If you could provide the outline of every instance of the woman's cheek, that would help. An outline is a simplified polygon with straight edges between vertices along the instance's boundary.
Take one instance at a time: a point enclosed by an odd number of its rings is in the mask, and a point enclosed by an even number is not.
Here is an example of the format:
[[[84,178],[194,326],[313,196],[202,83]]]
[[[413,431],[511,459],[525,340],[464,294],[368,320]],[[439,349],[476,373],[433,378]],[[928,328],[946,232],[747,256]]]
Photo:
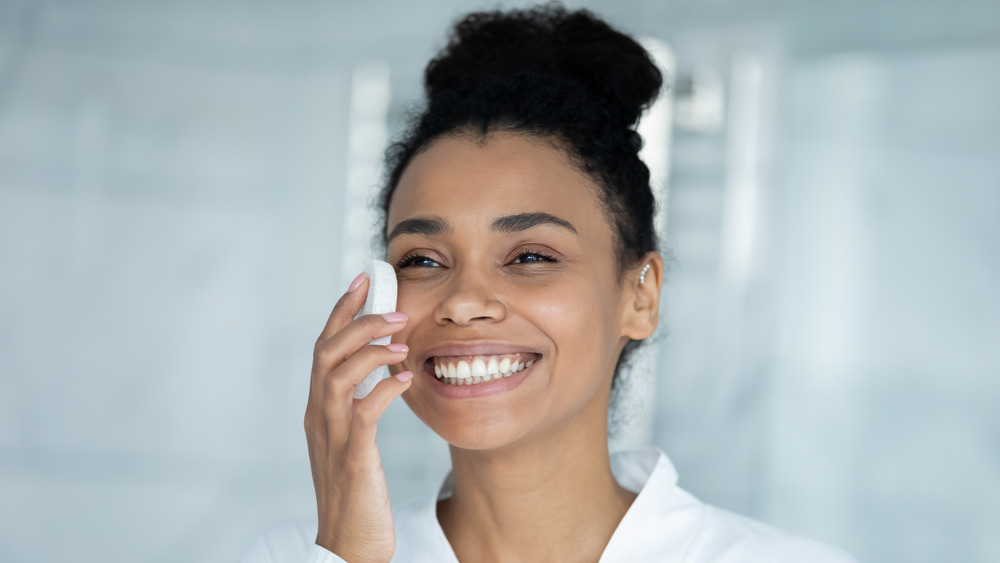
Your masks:
[[[405,283],[401,279],[397,283],[397,290],[396,311],[405,313],[409,319],[405,328],[393,335],[391,341],[394,343],[406,343],[415,321],[416,313],[412,306],[412,301],[411,292]]]
[[[577,321],[590,308],[580,305],[589,301],[589,296],[582,296],[576,287],[564,284],[552,284],[542,289],[524,291],[526,298],[530,294],[531,303],[527,309],[535,312],[539,319],[545,319],[547,323],[555,323],[560,324]]]
[[[410,336],[417,327],[425,324],[429,317],[433,316],[435,304],[438,297],[433,290],[417,282],[400,279],[397,285],[397,299],[396,310],[405,313],[408,318],[406,325],[402,330],[394,335],[392,339],[393,342],[407,343]]]

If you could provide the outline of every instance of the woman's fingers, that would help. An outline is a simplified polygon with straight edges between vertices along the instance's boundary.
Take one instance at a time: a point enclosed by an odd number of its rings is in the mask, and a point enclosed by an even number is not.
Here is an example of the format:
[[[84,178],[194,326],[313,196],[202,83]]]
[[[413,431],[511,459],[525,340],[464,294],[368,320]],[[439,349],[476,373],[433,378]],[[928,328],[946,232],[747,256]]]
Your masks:
[[[322,332],[317,340],[317,345],[331,337],[342,329],[360,312],[367,295],[367,288],[370,281],[363,271],[350,285],[347,292],[340,298],[334,307]]]
[[[371,448],[375,446],[377,422],[393,399],[397,398],[409,388],[412,382],[413,372],[406,371],[385,379],[378,383],[372,391],[366,398],[355,401],[348,445],[348,450],[359,448]]]
[[[366,345],[348,357],[342,362],[328,375],[322,379],[324,387],[324,394],[329,407],[341,408],[345,407],[350,408],[355,386],[362,381],[365,377],[379,366],[396,364],[402,362],[406,357],[408,350],[405,344],[393,343],[385,346],[379,345]]]
[[[331,424],[341,426],[351,408],[355,386],[379,366],[399,363],[406,358],[406,346],[398,343],[382,346],[369,344],[370,340],[397,332],[405,326],[405,322],[390,322],[378,315],[366,315],[353,323],[315,350],[310,387],[310,397],[322,404]]]
[[[345,442],[349,433],[354,412],[354,398],[355,386],[378,366],[397,364],[405,359],[408,349],[405,344],[394,343],[386,345],[365,345],[328,373],[314,368],[313,385],[310,394],[313,416],[318,415],[322,417],[322,422],[327,437],[339,443]]]
[[[392,312],[381,315],[366,315],[349,324],[328,339],[317,342],[314,352],[314,375],[321,376],[326,372],[337,367],[365,345],[378,338],[391,335],[401,330],[405,325],[407,317],[403,312]]]

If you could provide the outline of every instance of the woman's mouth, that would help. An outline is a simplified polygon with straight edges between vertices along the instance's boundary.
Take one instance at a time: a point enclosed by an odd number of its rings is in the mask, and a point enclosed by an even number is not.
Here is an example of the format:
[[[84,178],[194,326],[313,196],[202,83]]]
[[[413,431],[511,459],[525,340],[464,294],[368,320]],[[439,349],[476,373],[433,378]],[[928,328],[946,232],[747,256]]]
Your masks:
[[[540,359],[540,354],[523,352],[498,355],[440,356],[432,356],[425,361],[425,368],[429,373],[433,373],[437,380],[448,385],[475,385],[503,379],[516,374],[530,367]]]

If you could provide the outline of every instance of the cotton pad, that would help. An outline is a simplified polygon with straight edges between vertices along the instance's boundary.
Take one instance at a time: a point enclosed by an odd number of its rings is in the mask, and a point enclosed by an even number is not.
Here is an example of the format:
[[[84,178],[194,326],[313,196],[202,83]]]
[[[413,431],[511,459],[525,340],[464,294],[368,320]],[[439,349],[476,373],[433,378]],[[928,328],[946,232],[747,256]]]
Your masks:
[[[369,279],[369,284],[366,300],[360,312],[355,318],[370,314],[378,315],[395,311],[397,295],[397,281],[394,269],[391,265],[384,261],[376,260],[367,264],[364,269]],[[356,387],[354,397],[360,399],[366,397],[381,380],[389,377],[388,366],[379,366],[362,380]],[[391,339],[391,335],[371,340],[372,345],[388,345]]]

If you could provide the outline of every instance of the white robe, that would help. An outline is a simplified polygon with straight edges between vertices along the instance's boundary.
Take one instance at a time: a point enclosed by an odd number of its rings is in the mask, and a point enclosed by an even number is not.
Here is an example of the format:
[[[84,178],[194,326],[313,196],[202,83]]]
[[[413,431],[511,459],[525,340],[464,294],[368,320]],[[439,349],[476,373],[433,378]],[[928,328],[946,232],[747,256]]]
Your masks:
[[[705,504],[677,486],[677,471],[663,452],[654,448],[612,454],[612,469],[621,486],[638,495],[613,534],[599,562],[717,563],[854,563],[853,559],[841,551],[813,541],[786,534],[760,522]],[[396,549],[393,561],[403,563],[459,563],[436,518],[436,501],[451,496],[451,479],[449,475],[437,494],[431,494],[395,509]],[[242,563],[341,563],[343,559],[314,544],[317,528],[316,522],[275,528],[261,537],[242,559]]]

